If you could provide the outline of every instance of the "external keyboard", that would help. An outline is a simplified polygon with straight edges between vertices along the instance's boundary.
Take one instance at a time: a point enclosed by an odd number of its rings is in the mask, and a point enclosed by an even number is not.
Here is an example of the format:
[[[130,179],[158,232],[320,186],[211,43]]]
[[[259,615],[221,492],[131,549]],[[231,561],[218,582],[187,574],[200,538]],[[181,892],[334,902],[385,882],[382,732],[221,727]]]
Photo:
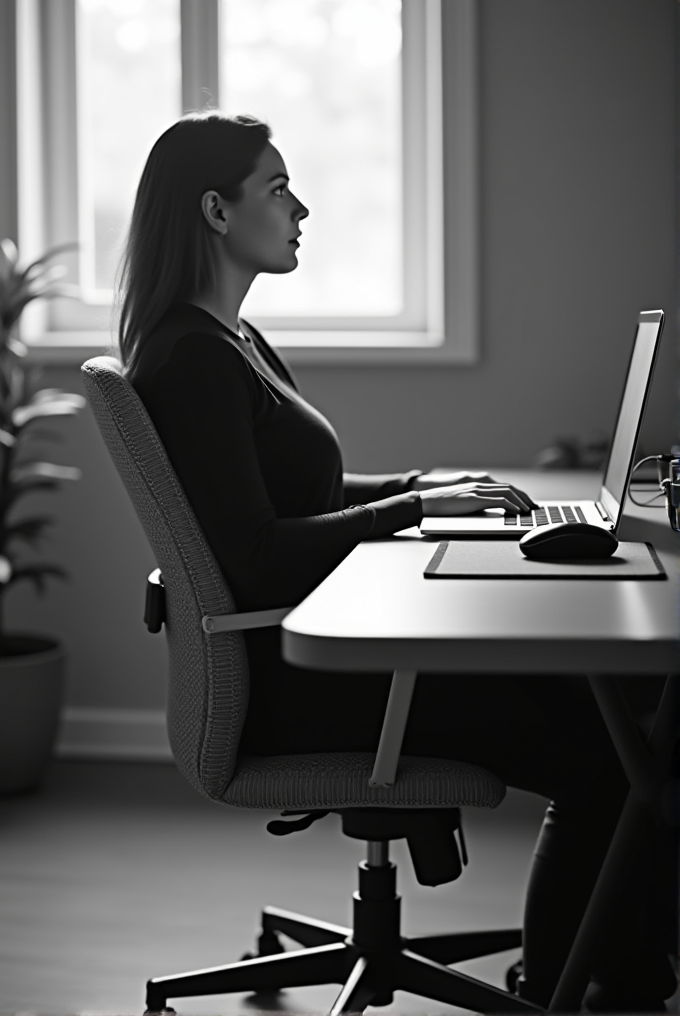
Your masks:
[[[586,522],[585,514],[579,506],[553,505],[541,507],[527,514],[514,515],[506,514],[504,521],[505,526],[516,526],[528,528],[552,523],[575,522]]]

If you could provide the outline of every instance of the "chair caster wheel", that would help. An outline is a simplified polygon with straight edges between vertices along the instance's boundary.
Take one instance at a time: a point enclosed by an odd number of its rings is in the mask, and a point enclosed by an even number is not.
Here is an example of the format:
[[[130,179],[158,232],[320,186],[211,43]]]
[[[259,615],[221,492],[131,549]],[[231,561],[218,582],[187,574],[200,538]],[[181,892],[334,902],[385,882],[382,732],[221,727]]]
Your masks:
[[[241,956],[241,960],[244,960],[273,955],[279,954],[285,952],[285,948],[281,943],[278,934],[273,931],[266,931],[261,933],[257,940],[257,950],[254,952],[246,952]]]
[[[273,931],[266,931],[261,933],[257,940],[257,952],[246,952],[241,956],[241,960],[247,960],[267,956],[280,954],[286,951],[284,947],[281,943],[277,933]],[[260,991],[254,989],[253,994],[278,994],[282,989],[278,988],[268,988]]]
[[[517,992],[517,984],[519,977],[522,973],[523,969],[523,963],[521,959],[508,968],[506,975],[506,985],[509,992],[516,994]]]

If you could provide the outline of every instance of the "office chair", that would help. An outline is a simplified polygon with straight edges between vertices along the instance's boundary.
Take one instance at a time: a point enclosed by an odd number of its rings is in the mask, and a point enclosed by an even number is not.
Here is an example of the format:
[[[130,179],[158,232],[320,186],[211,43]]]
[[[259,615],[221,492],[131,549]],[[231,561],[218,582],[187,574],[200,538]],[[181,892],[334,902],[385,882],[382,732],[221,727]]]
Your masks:
[[[400,934],[400,898],[396,891],[396,866],[388,859],[389,841],[405,837],[418,882],[434,886],[457,879],[466,860],[459,807],[498,807],[505,794],[505,786],[493,773],[463,762],[395,754],[392,738],[392,779],[383,753],[381,778],[373,753],[319,753],[260,757],[239,754],[238,743],[248,704],[248,664],[242,629],[278,624],[290,608],[240,613],[145,408],[114,357],[101,356],[88,360],[81,369],[88,400],[105,443],[147,535],[159,567],[148,576],[145,618],[149,631],[159,632],[164,624],[169,651],[168,734],[173,757],[180,771],[198,792],[213,801],[242,808],[280,810],[284,816],[303,815],[291,822],[276,819],[266,827],[275,835],[302,829],[331,812],[340,814],[343,834],[367,841],[367,857],[359,866],[359,891],[354,893],[352,929],[268,906],[263,910],[256,954],[221,967],[153,978],[147,982],[146,1013],[174,1012],[167,999],[327,984],[341,985],[331,1016],[392,1004],[394,990],[403,990],[482,1013],[533,1013],[545,1011],[505,991],[451,969],[447,965],[521,946],[521,929],[406,937]],[[287,952],[279,940],[281,933],[304,947]]]

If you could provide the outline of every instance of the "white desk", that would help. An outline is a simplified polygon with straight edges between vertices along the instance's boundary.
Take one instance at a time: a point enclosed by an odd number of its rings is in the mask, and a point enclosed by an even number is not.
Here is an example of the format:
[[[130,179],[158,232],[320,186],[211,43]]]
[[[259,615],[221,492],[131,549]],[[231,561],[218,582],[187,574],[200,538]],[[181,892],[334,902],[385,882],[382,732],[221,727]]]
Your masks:
[[[680,534],[673,534],[664,511],[635,509],[619,538],[641,540],[645,514],[648,518],[646,538],[654,544],[669,576],[668,581],[456,580],[425,579],[422,573],[440,541],[437,537],[421,537],[417,529],[408,529],[393,537],[361,543],[309,597],[286,617],[283,627],[283,654],[290,663],[306,668],[388,671],[398,668],[438,671],[483,672],[565,672],[596,670],[620,673],[665,673],[678,668],[678,568],[672,545],[680,552]],[[560,495],[554,489],[564,483],[564,476],[514,471],[510,477],[539,499]],[[507,478],[509,471],[492,473]]]
[[[637,834],[661,785],[657,770],[669,758],[676,734],[677,680],[668,679],[650,745],[645,745],[622,700],[615,681],[603,675],[680,672],[679,596],[678,555],[680,536],[671,531],[665,511],[628,506],[619,536],[620,540],[649,540],[656,548],[668,575],[668,581],[425,579],[422,574],[440,539],[421,537],[417,529],[406,530],[396,536],[359,545],[317,589],[285,618],[282,627],[283,655],[288,662],[304,668],[385,672],[399,669],[442,672],[553,673],[581,671],[588,674],[599,705],[633,787],[593,896],[549,1011],[577,1011],[590,973],[590,956],[607,916],[608,901],[614,898],[634,854]],[[549,473],[502,469],[489,471],[497,478],[513,483],[539,499],[598,496],[599,479],[587,473]]]

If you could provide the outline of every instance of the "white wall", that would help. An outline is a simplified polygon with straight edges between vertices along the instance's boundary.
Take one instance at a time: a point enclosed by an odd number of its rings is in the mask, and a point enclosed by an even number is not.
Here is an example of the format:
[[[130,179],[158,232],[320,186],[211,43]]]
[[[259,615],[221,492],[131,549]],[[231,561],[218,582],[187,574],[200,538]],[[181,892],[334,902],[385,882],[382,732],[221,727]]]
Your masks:
[[[639,309],[663,307],[669,316],[641,446],[648,452],[665,450],[677,440],[677,297],[676,240],[678,5],[672,0],[480,0],[482,356],[476,365],[460,368],[297,368],[302,393],[329,417],[341,437],[348,470],[364,471],[452,465],[528,465],[537,451],[557,435],[610,433]],[[16,587],[7,606],[9,628],[57,634],[71,650],[67,706],[157,710],[164,705],[166,652],[162,636],[150,636],[141,624],[145,579],[155,562],[88,411],[54,425],[64,438],[63,446],[44,446],[45,454],[83,469],[83,479],[55,496],[25,498],[22,513],[34,508],[55,516],[54,540],[40,554],[71,569],[70,583],[53,582],[43,601],[28,587]],[[78,367],[49,367],[43,384],[82,392]],[[3,182],[0,178],[0,222],[10,222],[2,207]]]

